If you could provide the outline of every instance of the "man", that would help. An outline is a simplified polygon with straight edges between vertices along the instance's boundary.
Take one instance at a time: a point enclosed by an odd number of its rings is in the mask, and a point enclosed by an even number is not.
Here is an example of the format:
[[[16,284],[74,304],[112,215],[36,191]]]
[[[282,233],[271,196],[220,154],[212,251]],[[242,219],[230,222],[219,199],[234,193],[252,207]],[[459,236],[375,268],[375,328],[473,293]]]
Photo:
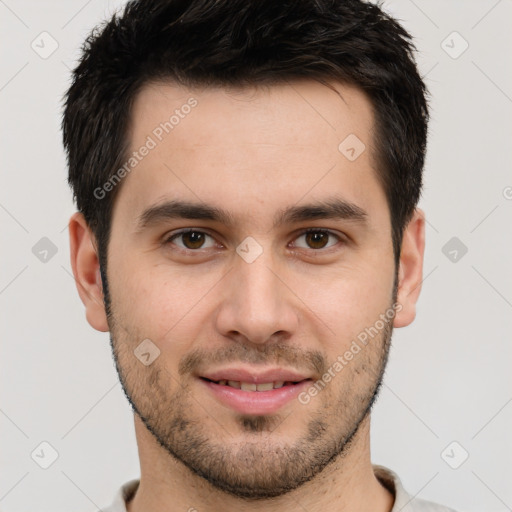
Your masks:
[[[99,331],[109,332],[118,374],[134,414],[142,477],[122,486],[110,512],[202,511],[445,511],[449,509],[407,495],[397,475],[383,466],[372,466],[370,458],[370,411],[380,389],[393,329],[412,323],[422,280],[425,223],[417,204],[420,194],[428,124],[427,92],[414,63],[411,37],[377,6],[359,1],[303,0],[295,3],[239,0],[149,0],[130,2],[123,12],[89,36],[66,99],[63,128],[71,182],[79,211],[70,221],[72,267],[89,324]]]

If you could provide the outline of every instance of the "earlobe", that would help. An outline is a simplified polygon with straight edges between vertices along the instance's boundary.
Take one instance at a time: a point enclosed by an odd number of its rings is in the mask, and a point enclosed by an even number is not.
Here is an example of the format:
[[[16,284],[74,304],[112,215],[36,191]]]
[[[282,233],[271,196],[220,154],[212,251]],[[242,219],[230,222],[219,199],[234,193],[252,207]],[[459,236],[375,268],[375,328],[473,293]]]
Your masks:
[[[417,209],[404,231],[402,242],[398,276],[398,281],[397,302],[401,305],[401,309],[396,315],[394,319],[394,327],[403,327],[409,325],[414,320],[416,312],[416,303],[419,297],[423,276],[423,264],[425,241],[425,227],[424,214],[422,210]]]
[[[87,320],[92,327],[99,331],[106,332],[109,330],[103,299],[103,290],[98,256],[94,241],[94,236],[86,222],[82,214],[77,212],[71,218],[69,224],[71,263],[72,268],[79,295],[86,309],[86,316]]]

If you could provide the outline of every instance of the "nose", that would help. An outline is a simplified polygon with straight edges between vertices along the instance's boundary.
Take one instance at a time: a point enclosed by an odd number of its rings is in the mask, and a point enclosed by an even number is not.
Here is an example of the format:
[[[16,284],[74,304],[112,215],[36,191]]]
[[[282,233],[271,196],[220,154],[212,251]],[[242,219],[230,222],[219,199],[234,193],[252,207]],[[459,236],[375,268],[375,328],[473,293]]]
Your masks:
[[[223,294],[216,318],[216,327],[222,335],[239,341],[243,340],[255,344],[263,344],[276,338],[280,341],[284,341],[296,331],[299,323],[298,310],[295,296],[286,283],[286,278],[282,266],[275,265],[271,256],[266,251],[250,264],[241,258],[237,257],[233,268],[227,275]]]

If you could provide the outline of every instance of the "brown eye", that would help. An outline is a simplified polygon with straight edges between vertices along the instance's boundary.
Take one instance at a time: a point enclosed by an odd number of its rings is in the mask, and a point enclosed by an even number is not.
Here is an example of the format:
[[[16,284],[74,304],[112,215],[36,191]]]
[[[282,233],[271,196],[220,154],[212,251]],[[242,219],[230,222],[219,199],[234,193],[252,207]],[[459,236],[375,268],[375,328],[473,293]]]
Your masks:
[[[333,233],[329,231],[323,230],[308,230],[300,235],[296,240],[304,239],[305,243],[301,244],[295,244],[296,247],[319,250],[324,248],[333,246],[340,240],[338,236]]]
[[[212,248],[215,244],[213,238],[209,235],[201,231],[195,230],[189,230],[177,233],[173,235],[168,239],[166,243],[170,243],[174,244],[183,249],[194,250],[208,248]],[[207,240],[210,239],[211,241],[208,246]]]
[[[329,236],[325,233],[319,232],[306,233],[306,242],[311,248],[318,249],[324,248],[328,241]]]
[[[192,249],[199,249],[204,243],[205,237],[203,233],[191,231],[191,232],[184,233],[181,235],[184,244],[187,248]]]

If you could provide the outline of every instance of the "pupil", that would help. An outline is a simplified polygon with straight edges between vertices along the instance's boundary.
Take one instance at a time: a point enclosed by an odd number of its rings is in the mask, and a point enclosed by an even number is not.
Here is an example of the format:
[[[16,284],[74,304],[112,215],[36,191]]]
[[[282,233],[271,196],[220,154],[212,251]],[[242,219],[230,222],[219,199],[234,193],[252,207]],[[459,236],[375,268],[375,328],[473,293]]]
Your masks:
[[[318,232],[314,232],[312,233],[308,233],[307,236],[307,240],[308,244],[314,248],[322,248],[326,245],[327,241],[327,237],[325,233]]]
[[[201,247],[204,241],[204,236],[202,233],[196,232],[188,232],[183,235],[185,243],[185,244],[188,248],[195,249]]]

